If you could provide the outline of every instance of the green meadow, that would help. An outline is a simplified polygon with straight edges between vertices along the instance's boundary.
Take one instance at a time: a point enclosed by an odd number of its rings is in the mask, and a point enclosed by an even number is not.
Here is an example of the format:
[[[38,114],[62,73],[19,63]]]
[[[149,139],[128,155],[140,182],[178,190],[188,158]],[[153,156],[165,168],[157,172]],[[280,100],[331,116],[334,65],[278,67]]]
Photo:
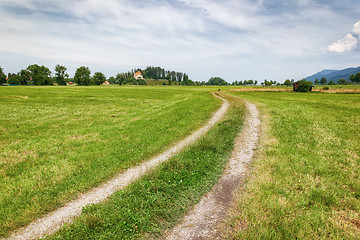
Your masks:
[[[100,86],[96,87],[0,87],[0,217],[0,238],[8,235],[11,231],[60,206],[74,198],[80,193],[105,181],[116,173],[146,160],[160,152],[201,126],[220,105],[221,101],[210,95],[208,90],[199,90],[183,87],[139,87]]]
[[[251,167],[252,172],[245,187],[239,189],[237,206],[233,210],[233,216],[228,222],[233,233],[228,234],[229,238],[242,239],[360,239],[360,104],[360,94],[297,93],[289,92],[232,92],[233,95],[249,100],[258,104],[262,114],[263,127],[262,132],[262,138],[256,158]]]
[[[235,137],[242,127],[245,111],[241,99],[249,100],[259,106],[262,122],[261,139],[245,185],[239,188],[234,206],[224,229],[224,236],[230,239],[360,239],[360,94],[348,94],[359,90],[359,86],[329,86],[330,90],[345,90],[349,93],[314,92],[310,93],[276,92],[272,91],[283,88],[289,91],[289,87],[269,87],[266,93],[263,87],[241,87],[242,91],[228,91],[235,87],[128,86],[54,87],[0,87],[0,237],[5,237],[12,231],[63,205],[83,192],[107,180],[117,173],[148,159],[164,150],[204,124],[222,102],[209,93],[220,89],[236,97],[227,97],[231,103],[231,107],[225,118],[194,144],[123,190],[119,191],[102,204],[88,206],[74,223],[67,225],[48,239],[126,239],[161,238],[166,231],[178,223],[186,213],[216,182],[221,175],[233,147]]]

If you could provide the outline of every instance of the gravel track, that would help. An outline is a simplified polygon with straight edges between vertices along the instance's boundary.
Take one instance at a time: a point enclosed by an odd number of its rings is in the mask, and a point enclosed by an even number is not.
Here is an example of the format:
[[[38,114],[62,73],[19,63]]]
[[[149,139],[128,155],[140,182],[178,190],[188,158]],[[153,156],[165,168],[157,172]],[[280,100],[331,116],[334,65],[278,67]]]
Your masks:
[[[164,152],[157,156],[139,165],[129,169],[124,172],[117,175],[113,178],[105,183],[81,195],[79,198],[68,203],[64,206],[52,212],[22,228],[13,233],[8,239],[36,239],[44,237],[53,233],[60,229],[63,224],[72,222],[76,217],[80,215],[83,207],[90,204],[97,204],[107,199],[111,195],[117,191],[124,188],[142,176],[147,172],[178,153],[199,138],[224,117],[229,108],[229,102],[223,98],[215,94],[213,96],[220,98],[223,102],[222,106],[217,110],[209,121],[202,127],[184,139],[174,145]]]
[[[247,111],[243,129],[238,137],[237,137],[232,155],[222,176],[219,181],[208,194],[205,195],[184,218],[180,224],[167,234],[166,239],[170,240],[201,239],[221,239],[220,233],[216,227],[221,224],[232,202],[232,193],[240,183],[241,179],[245,176],[246,166],[251,160],[258,142],[260,133],[260,124],[259,113],[255,105],[249,102],[245,101]]]

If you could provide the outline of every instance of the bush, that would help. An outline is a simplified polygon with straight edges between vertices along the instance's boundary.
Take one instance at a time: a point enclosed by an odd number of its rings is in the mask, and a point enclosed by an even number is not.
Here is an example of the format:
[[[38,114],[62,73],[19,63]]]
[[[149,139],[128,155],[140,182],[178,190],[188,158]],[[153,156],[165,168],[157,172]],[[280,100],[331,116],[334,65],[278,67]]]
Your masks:
[[[325,86],[327,87],[323,87],[323,90],[329,90],[329,87]]]
[[[306,92],[311,91],[312,86],[312,82],[310,81],[306,81],[304,78],[302,81],[301,79],[298,83],[298,86],[296,90],[295,88],[295,91],[300,92]]]

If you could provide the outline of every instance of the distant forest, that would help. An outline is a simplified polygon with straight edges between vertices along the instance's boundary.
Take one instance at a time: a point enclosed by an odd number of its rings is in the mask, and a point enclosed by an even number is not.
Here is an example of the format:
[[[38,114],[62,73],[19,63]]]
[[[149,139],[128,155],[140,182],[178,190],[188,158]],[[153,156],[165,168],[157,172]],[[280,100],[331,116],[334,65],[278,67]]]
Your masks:
[[[146,84],[146,81],[138,79],[134,79],[134,73],[140,71],[142,75],[145,79],[162,80],[167,80],[169,85],[177,84],[186,85],[196,85],[191,79],[190,81],[188,74],[180,72],[170,71],[160,67],[154,67],[150,66],[145,69],[134,69],[128,72],[123,73],[119,73],[114,77],[110,77],[108,81],[113,84],[120,84],[120,85],[129,83],[138,84]]]

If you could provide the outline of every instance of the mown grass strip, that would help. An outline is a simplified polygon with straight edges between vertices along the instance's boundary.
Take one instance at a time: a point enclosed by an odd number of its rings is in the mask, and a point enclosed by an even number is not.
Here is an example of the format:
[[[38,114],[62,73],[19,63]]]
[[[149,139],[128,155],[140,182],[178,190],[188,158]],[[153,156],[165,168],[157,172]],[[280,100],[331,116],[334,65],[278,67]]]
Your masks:
[[[246,187],[239,194],[237,207],[234,211],[234,218],[229,222],[234,231],[230,238],[241,239],[360,239],[360,233],[360,99],[360,95],[356,94],[287,93],[281,93],[240,92],[231,94],[258,102],[268,127],[263,139],[263,148],[260,149],[258,157],[253,166],[253,172]]]
[[[203,124],[219,106],[221,101],[210,95],[209,91],[199,91],[194,88],[156,87],[98,87],[0,87],[0,237],[6,236],[13,230],[28,223],[37,217],[55,209],[72,199],[79,193],[99,184],[120,171],[146,160],[165,149],[174,142],[186,136]]]
[[[214,127],[200,140],[194,145],[168,161],[140,180],[123,190],[116,193],[106,203],[86,207],[81,215],[75,222],[64,227],[54,236],[48,237],[50,239],[135,239],[161,236],[165,230],[171,227],[186,213],[188,209],[198,201],[204,193],[208,192],[222,174],[225,165],[231,153],[236,135],[240,131],[245,113],[244,106],[239,102],[234,102],[225,119]]]

